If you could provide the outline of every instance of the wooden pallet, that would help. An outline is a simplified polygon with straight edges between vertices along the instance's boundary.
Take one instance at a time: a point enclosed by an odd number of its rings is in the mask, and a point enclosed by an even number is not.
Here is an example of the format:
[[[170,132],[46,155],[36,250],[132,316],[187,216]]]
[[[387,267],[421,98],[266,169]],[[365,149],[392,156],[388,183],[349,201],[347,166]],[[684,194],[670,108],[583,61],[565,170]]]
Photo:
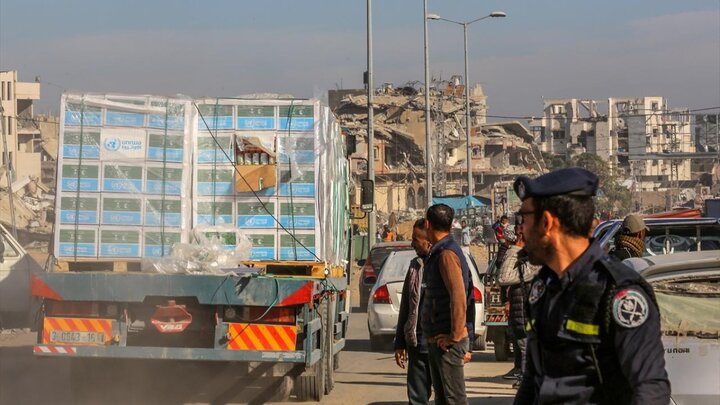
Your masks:
[[[318,278],[333,277],[344,277],[344,269],[341,267],[336,267],[328,268],[325,263],[319,262],[285,261],[246,261],[242,263],[249,267],[259,268],[263,269],[265,273],[274,275],[297,276],[302,276]]]
[[[56,265],[56,271],[61,272],[72,272],[95,271],[117,272],[121,273],[132,272],[139,272],[141,269],[141,263],[138,261],[132,261],[116,260],[112,261],[106,260],[88,259],[68,260],[59,259]]]

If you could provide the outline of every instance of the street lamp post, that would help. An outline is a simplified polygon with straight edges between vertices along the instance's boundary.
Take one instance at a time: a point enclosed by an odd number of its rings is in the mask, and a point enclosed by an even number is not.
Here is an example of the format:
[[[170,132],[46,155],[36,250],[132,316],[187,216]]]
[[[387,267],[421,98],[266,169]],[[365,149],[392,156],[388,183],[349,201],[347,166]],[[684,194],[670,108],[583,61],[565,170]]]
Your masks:
[[[467,145],[466,152],[467,170],[468,192],[469,197],[473,195],[473,186],[471,150],[471,122],[470,113],[469,82],[468,43],[468,39],[467,32],[468,26],[476,22],[489,18],[499,18],[506,17],[507,13],[500,11],[494,11],[488,15],[466,22],[461,22],[443,18],[436,14],[426,14],[426,20],[439,20],[461,25],[463,28],[464,39],[465,85],[465,93],[466,129],[465,127]]]
[[[367,97],[368,120],[367,125],[368,158],[367,163],[367,179],[374,182],[375,177],[374,174],[374,113],[373,99],[374,93],[373,68],[373,54],[372,21],[372,0],[367,0],[367,84],[368,88]],[[368,219],[368,253],[372,248],[374,244],[376,226],[375,209],[374,200],[372,211],[367,213]]]
[[[424,66],[425,84],[424,88],[425,92],[425,151],[426,173],[426,207],[429,208],[432,204],[432,198],[433,192],[431,149],[430,118],[430,85],[429,62],[428,25],[427,0],[424,0],[423,16],[424,24]]]

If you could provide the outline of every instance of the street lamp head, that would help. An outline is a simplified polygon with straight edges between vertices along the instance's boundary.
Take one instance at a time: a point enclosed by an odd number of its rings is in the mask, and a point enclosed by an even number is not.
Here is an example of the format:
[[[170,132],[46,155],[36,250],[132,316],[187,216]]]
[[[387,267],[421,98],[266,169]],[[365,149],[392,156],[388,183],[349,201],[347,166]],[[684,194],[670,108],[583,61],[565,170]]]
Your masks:
[[[428,14],[426,18],[429,20],[438,20],[442,18],[438,15],[436,14]]]
[[[505,12],[501,11],[494,11],[490,13],[489,16],[495,18],[499,18],[506,17],[507,15]]]

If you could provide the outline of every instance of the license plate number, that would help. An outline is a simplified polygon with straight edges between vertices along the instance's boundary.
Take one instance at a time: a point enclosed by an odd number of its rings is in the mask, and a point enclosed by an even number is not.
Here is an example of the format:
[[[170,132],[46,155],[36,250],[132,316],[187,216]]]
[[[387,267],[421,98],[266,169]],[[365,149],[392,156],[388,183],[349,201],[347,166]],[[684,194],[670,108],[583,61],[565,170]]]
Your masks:
[[[91,332],[69,331],[62,331],[54,330],[50,332],[50,341],[54,343],[67,343],[90,344],[104,344],[106,340],[105,334],[100,332]]]

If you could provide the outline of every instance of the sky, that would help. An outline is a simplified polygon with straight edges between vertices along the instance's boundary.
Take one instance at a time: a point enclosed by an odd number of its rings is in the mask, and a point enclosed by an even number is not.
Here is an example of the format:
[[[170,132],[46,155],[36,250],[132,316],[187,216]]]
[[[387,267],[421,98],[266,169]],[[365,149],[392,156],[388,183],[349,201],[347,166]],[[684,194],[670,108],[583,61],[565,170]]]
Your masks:
[[[35,106],[35,113],[57,113],[61,91],[111,92],[137,94],[208,96],[233,96],[261,92],[288,93],[298,97],[324,97],[329,89],[362,87],[362,74],[366,69],[366,0],[166,1],[0,0],[0,70],[18,70],[21,81],[41,80],[41,99]],[[519,117],[542,115],[542,98],[572,98],[605,100],[609,97],[666,96],[671,108],[703,109],[720,106],[720,0],[607,0],[603,2],[559,0],[514,0],[496,1],[464,0],[428,0],[430,13],[465,22],[499,10],[508,13],[506,18],[488,18],[468,27],[470,83],[481,82],[488,99],[488,116]],[[374,70],[376,86],[389,81],[397,86],[424,79],[422,0],[374,0],[373,5]],[[430,70],[432,77],[446,79],[464,71],[462,26],[440,21],[429,21]]]

